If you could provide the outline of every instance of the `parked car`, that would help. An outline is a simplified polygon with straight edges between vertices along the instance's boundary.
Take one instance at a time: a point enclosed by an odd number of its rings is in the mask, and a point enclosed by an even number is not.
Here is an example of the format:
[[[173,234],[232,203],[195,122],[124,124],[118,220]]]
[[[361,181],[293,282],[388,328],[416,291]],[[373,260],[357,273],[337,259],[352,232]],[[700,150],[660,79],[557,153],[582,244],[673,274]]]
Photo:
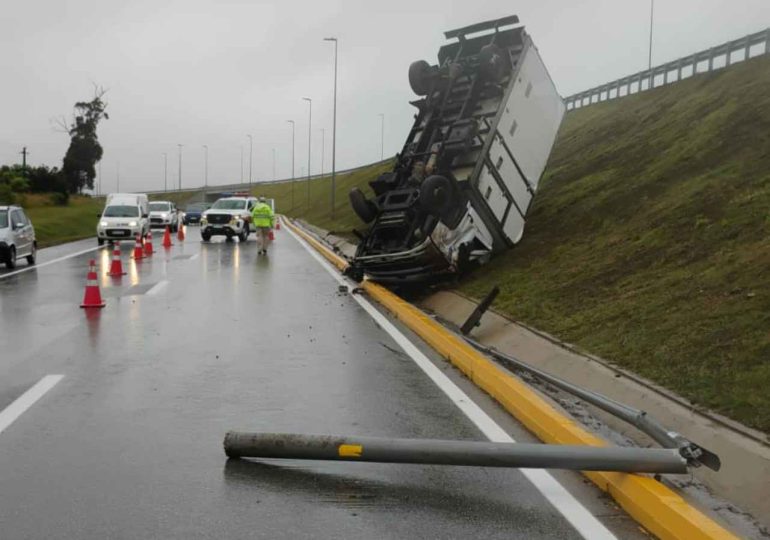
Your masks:
[[[251,212],[257,201],[256,197],[246,196],[240,197],[228,197],[217,200],[212,207],[204,212],[201,218],[201,237],[203,241],[209,241],[212,236],[226,236],[228,241],[232,241],[233,237],[237,236],[241,242],[245,242],[250,232],[256,231],[251,222]]]
[[[183,221],[185,225],[201,223],[200,222],[203,212],[211,207],[211,203],[205,203],[202,202],[198,203],[192,203],[187,206],[185,210],[185,215]]]
[[[360,219],[367,224],[348,272],[359,281],[365,274],[375,280],[394,284],[419,282],[464,272],[521,241],[526,218],[566,109],[533,41],[515,15],[446,32],[446,38],[453,41],[439,48],[437,65],[422,60],[412,63],[408,72],[410,87],[419,98],[411,102],[417,110],[402,151],[398,153],[392,170],[369,182],[375,196],[369,199],[356,187],[350,193],[350,203]]]
[[[19,257],[25,257],[29,265],[34,265],[36,260],[37,244],[33,225],[20,206],[0,206],[0,262],[4,263],[9,270],[15,268]]]
[[[153,201],[149,203],[149,216],[151,228],[162,228],[169,227],[172,232],[177,232],[179,225],[179,215],[175,203],[168,201]]]
[[[105,207],[102,213],[98,216],[97,233],[98,244],[103,245],[105,241],[133,239],[138,235],[144,236],[150,231],[149,216],[149,206],[147,195],[141,194],[115,193],[107,196]]]

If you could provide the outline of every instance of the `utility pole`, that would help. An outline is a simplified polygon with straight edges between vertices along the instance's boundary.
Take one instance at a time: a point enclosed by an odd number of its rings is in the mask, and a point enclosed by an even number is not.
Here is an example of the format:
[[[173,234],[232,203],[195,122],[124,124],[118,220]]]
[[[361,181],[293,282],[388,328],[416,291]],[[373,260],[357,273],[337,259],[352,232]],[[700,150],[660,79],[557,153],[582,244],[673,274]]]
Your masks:
[[[307,200],[308,210],[310,207],[310,188],[311,166],[311,151],[312,129],[312,99],[307,97],[301,98],[309,103],[309,114],[308,137],[308,151],[307,186]]]
[[[331,37],[327,38],[324,38],[324,41],[334,42],[334,86],[333,109],[333,120],[332,163],[331,199],[331,216],[334,220],[335,212],[335,200],[336,178],[336,138],[337,84],[337,74],[338,56],[337,52],[338,46],[338,41],[336,37]]]
[[[203,145],[202,147],[205,151],[204,158],[205,165],[204,166],[204,189],[207,189],[208,183],[208,147],[207,145]]]
[[[163,153],[164,159],[164,192],[168,192],[167,185],[167,153]]]
[[[384,158],[384,115],[385,114],[381,113],[379,115],[381,119],[381,162]]]
[[[272,178],[274,182],[276,179],[276,150],[274,147],[272,150]]]
[[[247,135],[250,141],[249,163],[249,190],[251,190],[252,178],[252,167],[253,145],[253,140],[252,135]]]
[[[291,191],[291,199],[292,203],[291,208],[293,212],[295,206],[294,191],[295,167],[295,124],[294,120],[286,121],[292,125],[292,150],[291,154],[292,158],[292,168]]]
[[[98,194],[102,195],[102,163],[100,159],[99,163],[99,167],[98,171],[99,176],[98,185]]]
[[[654,85],[654,76],[652,72],[652,55],[653,33],[653,26],[654,4],[654,0],[650,0],[650,21],[649,44],[649,50],[648,67],[650,75],[649,84],[649,88],[647,89],[652,89]]]
[[[26,145],[20,153],[23,157],[22,170],[23,174],[26,175],[27,161],[27,155],[29,155]]]
[[[321,178],[323,178],[324,168],[324,163],[325,141],[325,130],[326,129],[322,128],[320,130],[322,134],[322,141],[321,162],[321,173],[320,171]]]
[[[244,163],[243,158],[244,160],[243,150],[243,146],[241,143],[240,147],[241,157],[241,170],[240,183],[243,184],[244,172]]]
[[[120,192],[120,163],[118,160],[117,165],[117,170],[116,175],[117,185],[116,189],[119,194]]]
[[[182,186],[182,149],[183,145],[182,144],[178,144],[178,178],[179,184],[178,188],[181,192]]]

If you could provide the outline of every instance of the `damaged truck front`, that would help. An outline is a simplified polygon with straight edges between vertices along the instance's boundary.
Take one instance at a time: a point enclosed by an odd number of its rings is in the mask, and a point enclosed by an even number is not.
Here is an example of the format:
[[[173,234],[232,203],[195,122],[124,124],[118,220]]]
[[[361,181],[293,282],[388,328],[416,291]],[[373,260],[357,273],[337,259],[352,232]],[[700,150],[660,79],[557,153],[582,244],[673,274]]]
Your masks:
[[[547,161],[566,108],[533,43],[515,15],[446,32],[445,38],[454,41],[439,48],[437,66],[420,60],[409,66],[409,84],[420,98],[412,103],[417,109],[413,125],[392,170],[369,182],[375,196],[369,200],[360,189],[352,189],[349,200],[357,215],[370,227],[361,235],[357,251],[348,272],[359,281],[365,274],[376,281],[399,284],[424,281],[464,271],[473,265],[486,262],[492,255],[517,243],[522,237],[526,216]]]

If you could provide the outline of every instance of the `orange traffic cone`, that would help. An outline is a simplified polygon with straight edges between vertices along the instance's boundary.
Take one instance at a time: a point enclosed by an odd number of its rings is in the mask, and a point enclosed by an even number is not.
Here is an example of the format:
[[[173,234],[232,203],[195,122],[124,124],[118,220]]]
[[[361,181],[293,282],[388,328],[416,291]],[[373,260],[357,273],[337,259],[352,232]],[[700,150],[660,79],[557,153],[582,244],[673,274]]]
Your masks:
[[[268,237],[270,241],[273,241],[275,239],[274,234],[272,228],[270,231],[269,229]]]
[[[162,244],[164,248],[169,248],[174,245],[173,244],[171,240],[170,231],[170,227],[166,226]]]
[[[118,241],[115,241],[114,244],[113,255],[110,270],[107,275],[114,277],[118,277],[127,274],[123,270],[122,266],[120,245]]]
[[[185,241],[184,225],[180,223],[177,226],[178,230],[177,231],[177,239],[181,242]]]
[[[148,232],[146,236],[145,242],[144,245],[144,254],[147,258],[153,254],[152,233]]]
[[[133,252],[133,259],[138,260],[144,258],[144,255],[142,245],[141,234],[136,236],[135,246]]]
[[[87,275],[87,281],[85,289],[83,301],[80,307],[83,308],[102,308],[106,305],[101,297],[95,265],[97,265],[93,259],[89,263],[89,271]]]
[[[280,220],[276,220],[275,225],[275,230],[279,230],[281,229],[281,225]]]

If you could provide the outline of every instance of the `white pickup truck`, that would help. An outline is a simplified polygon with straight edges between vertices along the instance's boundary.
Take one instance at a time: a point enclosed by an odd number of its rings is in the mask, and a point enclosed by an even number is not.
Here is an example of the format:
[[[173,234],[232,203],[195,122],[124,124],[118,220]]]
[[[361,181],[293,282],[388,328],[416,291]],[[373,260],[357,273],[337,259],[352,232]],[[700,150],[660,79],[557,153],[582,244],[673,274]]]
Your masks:
[[[445,37],[455,41],[439,48],[437,65],[417,60],[409,67],[409,83],[419,100],[411,102],[417,109],[413,126],[392,170],[369,182],[375,196],[369,200],[360,189],[351,190],[350,203],[361,220],[368,224],[349,268],[350,275],[361,280],[365,274],[374,280],[396,284],[422,281],[456,273],[487,261],[494,254],[516,244],[522,237],[527,214],[563,118],[565,106],[533,42],[515,15],[446,32]]]

